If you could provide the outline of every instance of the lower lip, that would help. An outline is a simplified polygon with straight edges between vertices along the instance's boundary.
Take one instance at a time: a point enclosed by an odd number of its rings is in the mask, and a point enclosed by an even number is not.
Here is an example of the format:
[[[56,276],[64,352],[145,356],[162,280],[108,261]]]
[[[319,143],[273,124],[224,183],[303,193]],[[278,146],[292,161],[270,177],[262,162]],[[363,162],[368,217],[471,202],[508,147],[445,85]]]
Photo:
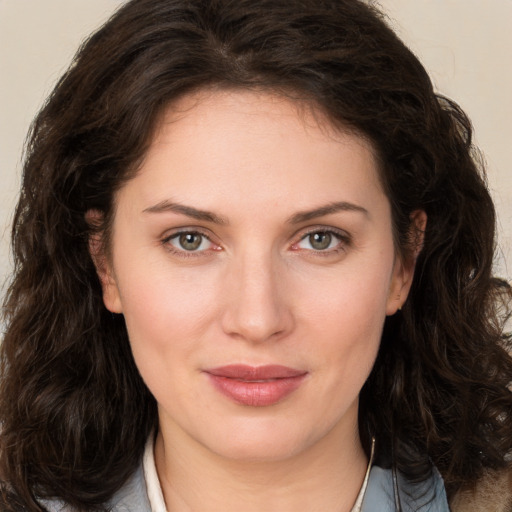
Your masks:
[[[275,379],[271,379],[257,382],[240,380],[216,375],[208,374],[211,381],[217,390],[237,403],[243,405],[257,407],[269,406],[279,402],[292,393],[300,386],[304,379],[305,375]]]

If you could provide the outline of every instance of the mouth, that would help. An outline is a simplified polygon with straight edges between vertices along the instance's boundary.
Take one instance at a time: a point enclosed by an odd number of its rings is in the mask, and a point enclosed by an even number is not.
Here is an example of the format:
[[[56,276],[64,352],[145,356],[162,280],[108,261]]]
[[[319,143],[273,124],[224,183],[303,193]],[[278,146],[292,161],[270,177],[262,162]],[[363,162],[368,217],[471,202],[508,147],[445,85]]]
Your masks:
[[[273,405],[281,401],[300,387],[308,372],[279,365],[254,366],[242,365],[228,365],[204,370],[214,387],[222,394],[238,404],[255,407],[260,407]]]

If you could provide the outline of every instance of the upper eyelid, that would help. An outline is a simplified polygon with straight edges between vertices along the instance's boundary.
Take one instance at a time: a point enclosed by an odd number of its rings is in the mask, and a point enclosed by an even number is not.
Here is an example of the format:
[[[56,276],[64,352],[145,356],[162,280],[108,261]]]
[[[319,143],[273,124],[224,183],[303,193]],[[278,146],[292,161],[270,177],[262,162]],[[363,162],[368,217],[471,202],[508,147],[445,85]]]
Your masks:
[[[293,246],[306,237],[316,232],[331,233],[341,239],[347,241],[351,241],[352,237],[350,233],[343,229],[331,226],[319,225],[314,225],[299,230],[291,237]],[[222,245],[220,242],[214,241],[215,236],[211,232],[210,230],[199,226],[186,226],[167,230],[160,238],[163,244],[178,236],[185,233],[196,233],[208,239],[213,244]]]
[[[211,236],[210,236],[201,229],[195,228],[190,229],[186,228],[185,229],[181,228],[173,231],[160,237],[160,244],[170,250],[176,254],[181,253],[190,257],[194,255],[199,256],[213,251],[215,252],[222,248],[220,244],[214,241]],[[197,234],[205,238],[213,247],[209,247],[205,249],[200,250],[188,251],[185,249],[174,246],[174,244],[170,241],[177,238],[183,234]]]
[[[313,227],[306,228],[299,231],[294,237],[299,241],[311,234],[319,232],[324,233],[331,233],[343,239],[351,239],[352,237],[348,231],[330,226],[311,226]]]
[[[160,237],[160,244],[168,251],[177,257],[184,258],[196,258],[210,256],[212,253],[222,249],[222,247],[211,239],[211,237],[206,234],[201,230],[197,229],[177,229],[166,236]],[[201,250],[193,250],[187,251],[186,249],[175,246],[171,241],[183,234],[196,234],[205,238],[211,246]]]
[[[332,227],[320,226],[315,226],[300,232],[290,247],[293,252],[316,255],[326,257],[330,255],[336,254],[342,251],[346,251],[352,244],[352,236],[346,231],[342,229]],[[299,246],[306,238],[315,233],[328,233],[337,238],[338,242],[334,247],[322,250],[313,248],[303,248]]]
[[[205,237],[213,243],[212,236],[209,231],[203,228],[194,226],[189,226],[191,227],[177,228],[167,230],[159,237],[163,241],[167,241],[179,235],[189,233],[194,234],[198,234]]]

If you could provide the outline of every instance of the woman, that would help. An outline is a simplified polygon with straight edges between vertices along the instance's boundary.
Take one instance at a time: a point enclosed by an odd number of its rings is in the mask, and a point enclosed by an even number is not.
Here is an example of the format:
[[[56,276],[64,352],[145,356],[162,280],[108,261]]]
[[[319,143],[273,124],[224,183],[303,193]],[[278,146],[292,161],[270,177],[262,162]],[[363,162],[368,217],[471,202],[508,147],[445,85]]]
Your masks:
[[[478,510],[488,481],[497,482],[501,509],[510,506],[506,479],[512,445],[510,340],[502,330],[512,295],[509,285],[492,277],[494,209],[472,146],[469,121],[453,102],[435,95],[425,69],[385,24],[375,9],[355,0],[136,0],[127,3],[85,44],[33,124],[13,233],[15,274],[5,302],[6,332],[2,347],[0,467],[3,481],[3,510],[223,510],[363,510],[450,510]]]

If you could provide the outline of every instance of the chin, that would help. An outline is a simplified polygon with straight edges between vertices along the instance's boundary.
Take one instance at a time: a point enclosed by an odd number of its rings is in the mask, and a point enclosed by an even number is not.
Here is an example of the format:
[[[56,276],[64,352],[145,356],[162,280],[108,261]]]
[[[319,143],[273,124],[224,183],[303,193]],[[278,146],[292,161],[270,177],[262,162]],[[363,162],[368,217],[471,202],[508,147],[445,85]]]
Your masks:
[[[303,443],[291,443],[289,439],[277,438],[272,439],[266,439],[256,442],[254,440],[240,439],[218,446],[212,447],[214,452],[222,458],[238,462],[253,463],[262,463],[283,461],[291,458],[297,455],[303,451]]]
[[[310,430],[305,426],[299,426],[295,420],[291,426],[289,421],[253,421],[237,422],[237,425],[227,429],[223,429],[219,432],[212,429],[208,440],[204,439],[203,444],[211,451],[221,457],[235,461],[256,462],[254,463],[274,462],[291,458],[305,451],[322,436],[319,432],[307,435],[304,432]]]

